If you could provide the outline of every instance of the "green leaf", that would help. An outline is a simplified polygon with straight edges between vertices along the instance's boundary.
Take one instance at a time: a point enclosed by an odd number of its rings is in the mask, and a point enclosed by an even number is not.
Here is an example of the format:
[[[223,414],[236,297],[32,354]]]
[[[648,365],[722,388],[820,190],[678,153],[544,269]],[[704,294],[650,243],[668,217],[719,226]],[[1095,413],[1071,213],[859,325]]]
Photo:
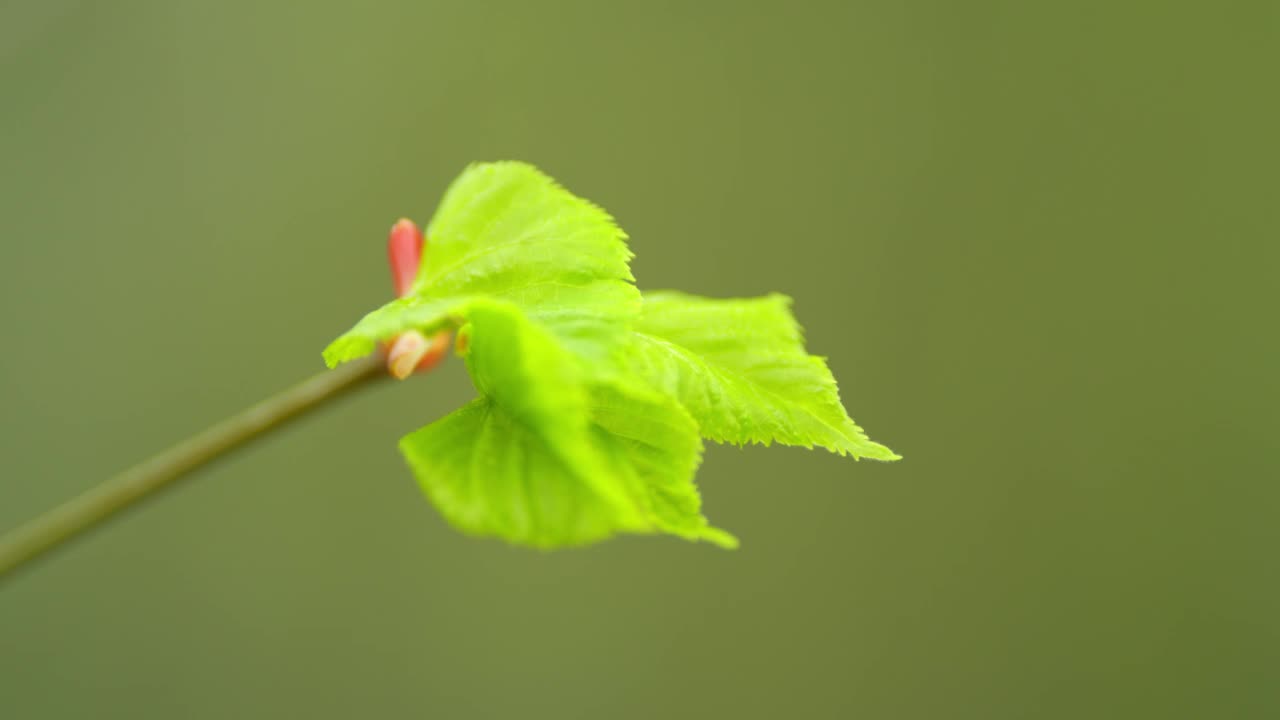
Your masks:
[[[491,399],[480,397],[450,415],[405,437],[399,445],[422,487],[444,517],[462,531],[476,535],[501,537],[513,543],[549,548],[590,543],[624,531],[642,532],[648,527],[633,505],[620,507],[595,493],[589,481],[599,467],[580,468],[573,457],[558,453],[537,430],[518,421]]]
[[[662,426],[661,421],[648,417],[640,427],[608,428],[604,422],[596,422],[580,443],[603,464],[588,470],[557,451],[532,427],[518,421],[491,399],[480,397],[446,417],[401,439],[400,448],[426,494],[445,518],[458,529],[474,535],[499,537],[513,543],[547,549],[588,544],[617,534],[667,532],[689,540],[704,540],[728,549],[736,548],[739,541],[727,532],[711,527],[700,513],[700,498],[690,478],[700,455],[700,444],[690,445],[688,433],[680,437],[679,430],[696,431],[695,427]],[[585,473],[604,472],[636,493],[631,507],[620,508],[595,493]]]
[[[567,280],[575,286],[605,281],[631,283],[635,280],[627,266],[632,255],[625,243],[626,235],[604,210],[566,190],[531,165],[514,162],[472,164],[450,186],[426,231],[429,241],[427,262],[422,266],[414,292],[432,291],[446,294],[485,293],[504,296],[520,305],[537,304],[544,298],[553,297]]]
[[[819,446],[843,455],[888,460],[900,459],[890,449],[871,441],[846,413],[839,397],[836,382],[824,360],[805,352],[801,330],[789,309],[791,299],[776,294],[754,299],[707,299],[675,292],[647,292],[628,355],[629,367],[660,391],[676,397],[697,421],[703,436],[716,441],[738,444],[775,442],[806,447]]]
[[[469,371],[478,393],[489,399],[517,424],[541,440],[546,448],[595,494],[615,507],[615,512],[634,521],[628,514],[635,506],[633,490],[603,470],[602,459],[589,444],[590,410],[582,365],[547,329],[527,318],[516,305],[498,300],[476,299],[466,309],[468,324],[464,326],[470,338],[466,358]]]
[[[477,299],[466,309],[470,340],[467,363],[481,397],[463,409],[404,438],[400,445],[419,482],[447,519],[468,533],[501,537],[517,543],[546,548],[587,543],[620,532],[669,532],[688,539],[705,539],[730,548],[737,543],[730,535],[707,525],[692,480],[701,452],[696,425],[675,401],[648,391],[608,385],[585,386],[580,365],[547,330],[527,319],[513,304]]]
[[[371,313],[324,351],[330,367],[372,353],[379,343],[411,329],[426,331],[446,326],[456,303],[481,295],[511,302],[553,331],[575,353],[602,363],[625,332],[626,322],[639,311],[640,298],[628,265],[631,256],[622,231],[604,210],[568,192],[532,166],[514,161],[471,165],[449,188],[427,230],[427,243],[419,276],[409,297],[396,300]]]

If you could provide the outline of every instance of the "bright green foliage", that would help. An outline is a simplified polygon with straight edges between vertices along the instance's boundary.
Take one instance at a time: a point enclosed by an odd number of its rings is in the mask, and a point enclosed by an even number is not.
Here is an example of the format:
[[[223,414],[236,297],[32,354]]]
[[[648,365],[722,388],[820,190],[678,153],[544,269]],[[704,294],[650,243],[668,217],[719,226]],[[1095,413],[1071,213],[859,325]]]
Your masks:
[[[634,325],[631,347],[626,354],[635,372],[656,388],[677,398],[695,418],[705,438],[735,444],[776,442],[807,447],[819,446],[840,454],[884,460],[899,459],[890,449],[871,441],[848,416],[840,400],[835,380],[823,359],[805,353],[801,331],[789,308],[790,298],[775,294],[760,298],[724,300],[702,298],[675,292],[646,292],[642,312]]]
[[[579,364],[547,330],[526,318],[514,305],[497,301],[478,301],[468,308],[470,343],[466,361],[481,397],[459,411],[405,438],[400,445],[428,494],[457,526],[472,533],[501,535],[514,541],[543,547],[590,542],[620,530],[640,531],[648,527],[632,486],[614,481],[606,467],[606,459],[596,447],[587,387],[582,380]]]
[[[464,316],[470,341],[465,360],[481,397],[448,417],[405,438],[400,445],[428,495],[457,526],[472,533],[500,535],[516,542],[542,547],[582,544],[619,532],[667,531],[691,539],[703,538],[725,545],[736,544],[731,536],[707,526],[692,479],[702,451],[697,426],[677,402],[645,388],[587,382],[584,365],[545,328],[527,318],[514,304],[481,298],[455,311]]]
[[[496,535],[517,543],[546,548],[583,544],[607,537],[618,531],[642,532],[647,526],[634,507],[625,511],[596,493],[588,482],[592,475],[603,475],[585,426],[579,439],[589,460],[580,467],[576,458],[559,456],[533,429],[517,421],[492,399],[480,397],[446,417],[404,438],[399,445],[423,488],[444,516],[461,530],[478,535]]]
[[[899,456],[867,438],[845,412],[825,361],[807,354],[787,298],[776,295],[750,300],[713,300],[669,292],[640,295],[633,284],[624,234],[604,211],[568,193],[531,166],[508,162],[473,165],[450,187],[427,231],[427,250],[412,294],[373,311],[324,351],[330,367],[374,352],[379,344],[409,330],[458,329],[470,339],[464,355],[479,397],[458,411],[403,438],[401,448],[427,494],[450,522],[463,531],[542,548],[581,545],[620,533],[665,533],[733,548],[738,540],[707,522],[694,481],[704,437],[719,442],[820,446],[842,455],[894,461]]]
[[[640,296],[628,265],[631,255],[625,243],[626,236],[605,211],[565,191],[537,169],[523,163],[505,162],[470,166],[450,187],[427,230],[428,248],[412,294],[372,312],[324,352],[329,367],[372,353],[378,343],[408,329],[434,329],[458,322],[447,315],[471,297],[482,296],[508,300],[547,327],[576,352],[601,360],[640,309]]]

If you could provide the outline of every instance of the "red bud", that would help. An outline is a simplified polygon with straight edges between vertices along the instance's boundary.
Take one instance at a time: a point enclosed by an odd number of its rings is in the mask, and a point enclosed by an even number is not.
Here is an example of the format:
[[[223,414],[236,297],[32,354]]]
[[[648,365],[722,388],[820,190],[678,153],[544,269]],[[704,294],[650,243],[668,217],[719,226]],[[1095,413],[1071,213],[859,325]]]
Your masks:
[[[391,228],[388,239],[388,253],[394,286],[397,297],[402,297],[408,294],[416,280],[424,246],[424,237],[422,232],[411,220],[401,219]]]

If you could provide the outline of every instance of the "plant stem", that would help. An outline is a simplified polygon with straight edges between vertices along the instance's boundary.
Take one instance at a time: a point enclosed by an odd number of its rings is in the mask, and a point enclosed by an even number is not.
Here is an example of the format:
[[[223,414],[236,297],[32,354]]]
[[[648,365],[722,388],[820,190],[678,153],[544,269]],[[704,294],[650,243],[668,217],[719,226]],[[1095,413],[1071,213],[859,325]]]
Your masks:
[[[0,580],[18,568],[97,526],[113,516],[169,486],[176,480],[221,458],[297,418],[350,391],[387,375],[383,357],[376,353],[369,357],[316,376],[261,402],[110,479],[19,527],[0,539]]]

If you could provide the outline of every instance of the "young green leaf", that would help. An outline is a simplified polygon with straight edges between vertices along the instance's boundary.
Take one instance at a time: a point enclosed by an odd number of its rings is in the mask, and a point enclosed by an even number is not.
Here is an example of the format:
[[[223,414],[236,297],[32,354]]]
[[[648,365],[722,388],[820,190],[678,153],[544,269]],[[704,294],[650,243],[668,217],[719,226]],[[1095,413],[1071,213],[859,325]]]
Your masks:
[[[693,477],[702,449],[695,424],[675,401],[649,391],[609,385],[586,386],[579,361],[548,331],[526,318],[516,306],[501,301],[475,300],[465,310],[469,339],[467,364],[481,398],[456,413],[403,439],[401,448],[425,490],[447,518],[464,531],[541,547],[582,544],[618,532],[666,531],[690,539],[706,539],[728,547],[737,542],[725,532],[710,528],[701,514]]]
[[[589,482],[598,467],[579,468],[572,458],[557,453],[534,429],[519,422],[489,398],[480,397],[454,413],[403,438],[399,446],[422,487],[444,517],[460,530],[475,535],[500,537],[514,543],[543,548],[580,545],[600,540],[622,531],[642,531],[647,525],[631,505],[619,506],[598,495]],[[579,441],[588,448],[586,435]]]
[[[422,487],[444,517],[457,528],[473,535],[498,537],[517,544],[546,548],[583,545],[621,533],[668,533],[690,540],[704,540],[730,550],[739,544],[731,534],[710,526],[700,512],[700,499],[691,479],[702,453],[694,425],[673,401],[662,404],[669,417],[633,412],[653,409],[611,399],[609,389],[600,389],[605,398],[596,400],[598,413],[587,432],[577,440],[580,451],[569,456],[558,452],[534,427],[517,420],[491,398],[478,398],[454,413],[401,439],[400,448]],[[618,506],[595,493],[588,474],[601,473],[633,493],[630,505]]]
[[[419,275],[410,295],[372,312],[324,351],[330,367],[374,352],[378,343],[411,329],[426,333],[447,323],[449,309],[460,299],[483,296],[506,300],[520,307],[531,318],[546,325],[575,352],[599,360],[605,359],[628,321],[639,311],[640,297],[628,265],[631,255],[625,243],[625,235],[604,210],[568,192],[532,166],[514,161],[472,165],[451,185],[427,229],[428,242]]]
[[[450,186],[425,232],[430,241],[428,261],[422,265],[414,291],[450,294],[486,293],[505,296],[521,305],[533,305],[556,296],[556,287],[567,281],[576,286],[610,282],[628,284],[634,281],[628,265],[632,255],[625,243],[626,235],[606,212],[595,205],[568,192],[531,165],[513,162],[473,164]]]
[[[672,292],[646,292],[628,356],[632,369],[658,389],[679,399],[698,423],[703,436],[716,441],[738,444],[776,442],[807,447],[819,446],[837,453],[882,460],[899,459],[890,449],[871,441],[847,414],[839,398],[836,382],[824,360],[805,351],[800,327],[789,310],[790,299],[776,294],[754,299],[716,300]]]

